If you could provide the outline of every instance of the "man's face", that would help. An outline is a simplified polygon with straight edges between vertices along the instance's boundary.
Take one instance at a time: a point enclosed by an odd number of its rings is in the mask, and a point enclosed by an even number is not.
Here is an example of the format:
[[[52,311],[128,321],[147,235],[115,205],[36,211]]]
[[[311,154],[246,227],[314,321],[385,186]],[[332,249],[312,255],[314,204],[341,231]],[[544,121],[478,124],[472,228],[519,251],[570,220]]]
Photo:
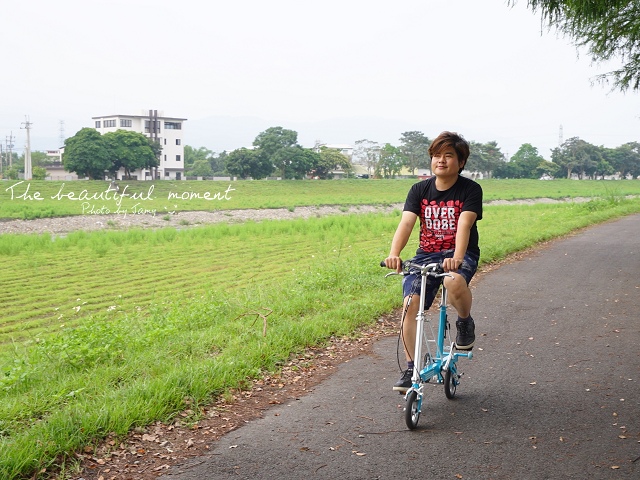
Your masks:
[[[431,162],[431,169],[434,176],[441,177],[457,177],[461,166],[456,152],[453,147],[445,147],[439,152],[433,155]]]

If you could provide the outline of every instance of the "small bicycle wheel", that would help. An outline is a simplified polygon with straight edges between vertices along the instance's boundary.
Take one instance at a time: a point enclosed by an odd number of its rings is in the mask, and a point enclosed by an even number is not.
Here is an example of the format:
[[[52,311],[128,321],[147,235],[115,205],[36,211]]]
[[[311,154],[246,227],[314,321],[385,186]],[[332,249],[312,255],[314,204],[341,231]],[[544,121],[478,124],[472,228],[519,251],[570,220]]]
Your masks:
[[[420,411],[417,392],[415,390],[410,392],[408,396],[406,401],[405,412],[405,418],[406,424],[411,431],[417,427],[420,415]]]
[[[453,373],[451,367],[445,372],[444,383],[444,388],[445,394],[448,399],[452,399],[455,397],[457,385],[457,374]]]

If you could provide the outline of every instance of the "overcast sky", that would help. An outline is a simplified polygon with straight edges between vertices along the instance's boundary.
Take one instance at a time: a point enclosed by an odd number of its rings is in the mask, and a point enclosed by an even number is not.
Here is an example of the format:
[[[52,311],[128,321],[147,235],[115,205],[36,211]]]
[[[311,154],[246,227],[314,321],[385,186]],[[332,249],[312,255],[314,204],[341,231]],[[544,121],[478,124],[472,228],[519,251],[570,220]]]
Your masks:
[[[330,143],[353,143],[361,138],[397,145],[402,131],[417,130],[432,138],[443,130],[460,131],[467,139],[482,142],[496,140],[504,153],[512,156],[522,143],[532,143],[546,159],[558,144],[561,124],[564,140],[576,136],[594,144],[612,147],[640,139],[639,94],[611,92],[609,87],[590,84],[595,75],[611,70],[611,66],[593,65],[566,40],[541,27],[540,16],[526,9],[524,0],[511,9],[505,0],[231,0],[108,0],[4,0],[0,34],[3,56],[1,74],[0,141],[13,133],[18,151],[25,145],[25,115],[32,123],[32,150],[58,148],[62,120],[67,138],[92,122],[90,117],[111,114],[135,114],[154,108],[169,116],[185,118],[185,144],[219,151],[248,145],[230,145],[222,131],[201,132],[209,117],[247,117],[247,125],[260,119],[268,126],[300,126],[340,119],[341,133],[321,140]],[[356,127],[370,120],[386,127],[364,136]],[[311,147],[317,132],[297,130],[302,146]],[[247,133],[249,144],[259,131]],[[189,128],[200,133],[189,138]]]

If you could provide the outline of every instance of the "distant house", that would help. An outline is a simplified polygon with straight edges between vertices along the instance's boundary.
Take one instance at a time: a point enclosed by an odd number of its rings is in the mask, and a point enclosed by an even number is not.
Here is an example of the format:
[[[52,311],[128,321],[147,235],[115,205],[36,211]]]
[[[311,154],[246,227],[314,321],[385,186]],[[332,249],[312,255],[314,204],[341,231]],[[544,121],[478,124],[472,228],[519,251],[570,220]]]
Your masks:
[[[48,162],[44,167],[46,171],[46,179],[51,180],[77,180],[79,176],[74,172],[65,171],[62,162],[62,155],[64,148],[53,150],[46,150],[45,152],[48,158]]]
[[[137,180],[150,180],[155,179],[178,180],[184,179],[184,164],[183,123],[188,119],[173,117],[166,117],[156,110],[150,110],[139,115],[113,115],[92,117],[94,128],[102,134],[119,130],[128,130],[141,133],[158,142],[163,149],[159,160],[159,166],[152,171],[148,169],[140,169],[130,173]],[[122,179],[125,169],[121,169],[116,175],[116,179]]]
[[[317,142],[314,148],[314,151],[319,152],[322,147],[338,150],[341,153],[350,159],[352,158],[353,154],[353,146],[346,144],[326,144]]]

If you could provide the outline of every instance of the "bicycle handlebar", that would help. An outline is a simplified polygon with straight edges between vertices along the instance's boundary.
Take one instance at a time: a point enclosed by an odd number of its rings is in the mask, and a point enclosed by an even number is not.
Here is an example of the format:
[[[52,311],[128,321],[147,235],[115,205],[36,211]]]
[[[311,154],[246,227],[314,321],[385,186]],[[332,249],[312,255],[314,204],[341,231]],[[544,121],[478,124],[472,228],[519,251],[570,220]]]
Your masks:
[[[450,275],[444,272],[442,263],[438,263],[422,264],[409,261],[401,261],[401,269],[405,271],[400,275],[408,275],[411,268],[415,269],[420,270],[420,273],[436,277]],[[380,263],[380,267],[386,267],[386,263],[383,259]]]

